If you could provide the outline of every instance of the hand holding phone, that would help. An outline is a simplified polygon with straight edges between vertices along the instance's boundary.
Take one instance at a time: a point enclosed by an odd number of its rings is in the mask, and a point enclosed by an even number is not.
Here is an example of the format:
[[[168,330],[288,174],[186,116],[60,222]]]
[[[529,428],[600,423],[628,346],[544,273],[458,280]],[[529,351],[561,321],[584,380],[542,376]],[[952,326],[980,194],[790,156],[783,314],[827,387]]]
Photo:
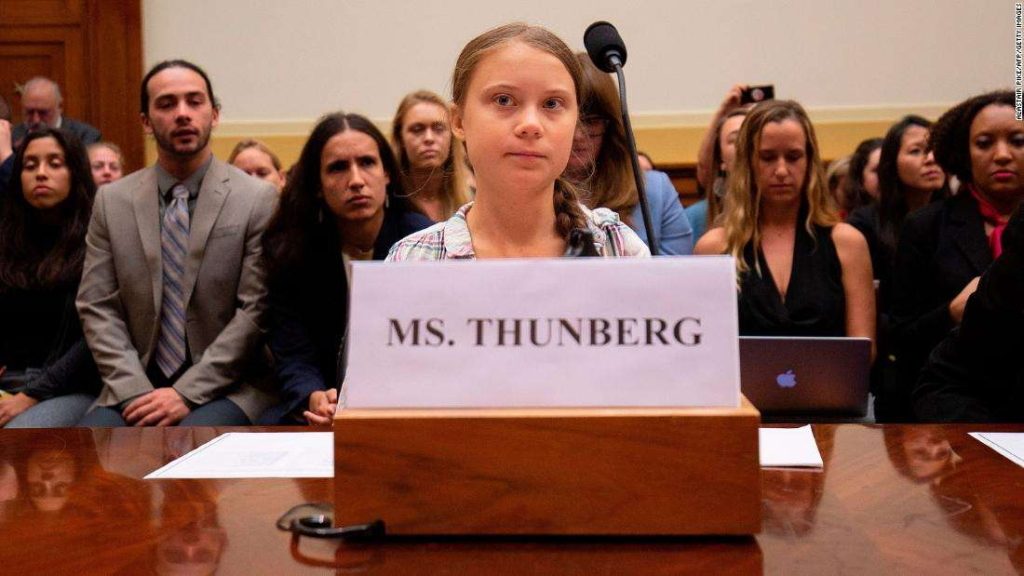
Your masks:
[[[774,85],[768,84],[769,85],[749,86],[741,91],[741,104],[748,104],[761,102],[767,100],[771,100],[775,98],[774,89]]]

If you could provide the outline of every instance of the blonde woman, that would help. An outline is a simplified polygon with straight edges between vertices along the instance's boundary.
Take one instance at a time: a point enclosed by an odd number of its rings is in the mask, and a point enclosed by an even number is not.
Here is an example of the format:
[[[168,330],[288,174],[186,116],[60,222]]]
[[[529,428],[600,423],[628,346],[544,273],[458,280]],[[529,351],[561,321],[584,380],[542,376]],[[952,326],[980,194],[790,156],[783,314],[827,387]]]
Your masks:
[[[875,338],[875,308],[871,266],[866,240],[855,228],[839,222],[829,197],[815,132],[803,108],[794,101],[770,101],[755,106],[744,121],[736,142],[736,156],[727,187],[723,227],[710,230],[696,245],[697,254],[727,254],[735,256],[738,280],[740,333],[744,335],[813,336],[855,336]]]
[[[455,211],[469,200],[463,144],[452,137],[450,108],[447,102],[435,93],[421,90],[407,95],[400,104],[394,116],[391,139],[411,206],[436,222],[448,219]]]

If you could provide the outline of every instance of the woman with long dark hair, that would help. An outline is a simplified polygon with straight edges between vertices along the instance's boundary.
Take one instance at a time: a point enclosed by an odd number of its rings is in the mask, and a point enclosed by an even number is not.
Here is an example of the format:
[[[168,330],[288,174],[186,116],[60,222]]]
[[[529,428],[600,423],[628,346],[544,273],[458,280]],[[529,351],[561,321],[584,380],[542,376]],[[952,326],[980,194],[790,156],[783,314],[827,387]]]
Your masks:
[[[893,268],[897,244],[903,224],[908,215],[927,205],[933,198],[942,196],[946,177],[928,146],[928,140],[932,123],[921,116],[908,115],[892,126],[881,141],[877,169],[878,200],[854,210],[847,222],[859,230],[867,238],[877,288],[878,332],[879,359],[872,371],[872,389],[877,398],[876,417],[881,420],[900,419],[885,405],[885,398],[895,384],[896,372],[890,353],[890,317],[893,287]],[[865,173],[870,169],[870,155],[866,155]],[[865,141],[858,150],[869,147],[871,141]]]
[[[83,336],[74,304],[84,262],[85,239],[95,188],[86,151],[75,138],[55,129],[48,128],[28,134],[15,156],[11,181],[0,224],[0,323],[6,335],[0,342],[0,388],[6,392],[0,403],[0,425],[27,426],[72,426],[84,413],[98,389],[99,379]]]
[[[433,223],[428,218],[412,210],[405,199],[398,164],[387,141],[370,120],[357,114],[332,113],[321,118],[306,143],[282,193],[281,202],[263,237],[271,314],[269,344],[284,403],[268,410],[259,418],[262,423],[329,423],[337,403],[337,362],[347,324],[348,265],[352,260],[383,260],[394,242]]]
[[[1024,125],[1014,117],[1014,93],[1004,90],[973,97],[949,110],[931,127],[930,146],[939,165],[962,183],[959,193],[941,202],[935,202],[909,215],[902,228],[893,269],[892,339],[898,374],[896,385],[884,402],[894,419],[910,419],[910,397],[920,375],[921,368],[932,351],[961,321],[966,303],[977,287],[979,278],[1002,251],[1001,236],[1010,216],[1024,200]]]

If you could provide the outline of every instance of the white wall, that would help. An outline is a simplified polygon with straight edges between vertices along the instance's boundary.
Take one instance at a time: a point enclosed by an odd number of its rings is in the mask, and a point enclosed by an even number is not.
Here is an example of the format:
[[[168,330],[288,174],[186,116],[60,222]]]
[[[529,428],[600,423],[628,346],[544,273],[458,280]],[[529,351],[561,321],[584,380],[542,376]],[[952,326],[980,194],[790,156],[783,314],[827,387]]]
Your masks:
[[[733,82],[775,83],[778,97],[798,99],[811,109],[897,108],[946,105],[978,92],[1013,85],[1013,2],[1009,0],[870,0],[866,2],[814,0],[653,0],[646,2],[619,0],[414,0],[143,0],[145,66],[173,56],[191,59],[208,69],[222,103],[224,123],[308,122],[326,111],[341,108],[379,118],[389,118],[403,93],[423,87],[447,94],[453,61],[466,41],[491,26],[518,19],[547,26],[576,48],[582,49],[582,31],[593,20],[606,19],[616,24],[628,46],[627,77],[632,111],[663,122],[706,114]]]

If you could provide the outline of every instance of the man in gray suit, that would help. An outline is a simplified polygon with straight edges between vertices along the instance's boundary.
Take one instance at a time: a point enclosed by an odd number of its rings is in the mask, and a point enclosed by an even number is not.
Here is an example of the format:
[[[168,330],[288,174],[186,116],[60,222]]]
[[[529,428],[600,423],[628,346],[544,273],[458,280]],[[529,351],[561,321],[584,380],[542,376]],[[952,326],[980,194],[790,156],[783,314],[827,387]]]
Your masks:
[[[23,121],[13,128],[13,141],[18,145],[28,131],[47,126],[60,129],[77,137],[85,146],[101,140],[101,134],[96,128],[86,123],[69,118],[63,117],[62,94],[57,83],[45,77],[34,77],[25,83],[21,97],[23,116]]]
[[[105,384],[94,408],[82,419],[82,426],[153,425],[246,425],[274,400],[270,379],[260,378],[258,345],[264,331],[265,285],[260,238],[276,206],[277,194],[273,187],[213,158],[209,138],[219,119],[219,109],[207,74],[190,62],[176,60],[159,63],[143,79],[141,93],[142,121],[145,131],[156,139],[158,163],[99,189],[87,236],[87,253],[77,303],[85,336]]]

